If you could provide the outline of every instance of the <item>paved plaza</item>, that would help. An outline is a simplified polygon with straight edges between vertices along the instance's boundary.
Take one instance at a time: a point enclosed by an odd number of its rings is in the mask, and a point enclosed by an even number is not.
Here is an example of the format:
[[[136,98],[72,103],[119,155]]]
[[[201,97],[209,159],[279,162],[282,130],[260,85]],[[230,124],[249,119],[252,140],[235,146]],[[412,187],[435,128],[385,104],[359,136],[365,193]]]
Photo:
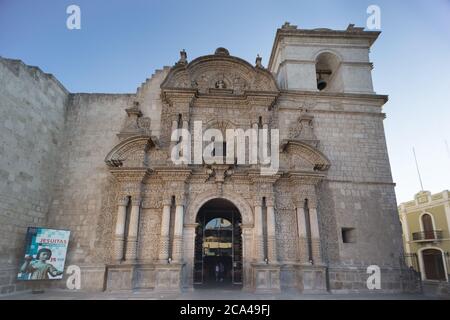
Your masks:
[[[184,292],[180,294],[167,294],[151,292],[136,291],[136,292],[129,291],[110,293],[112,292],[99,292],[93,293],[77,291],[61,290],[48,290],[43,293],[35,294],[28,292],[16,294],[0,297],[0,300],[431,300],[435,298],[419,294],[394,294],[378,293],[324,294],[300,294],[293,292],[284,292],[280,294],[259,294],[257,295],[237,290],[225,290],[200,289],[189,292]]]

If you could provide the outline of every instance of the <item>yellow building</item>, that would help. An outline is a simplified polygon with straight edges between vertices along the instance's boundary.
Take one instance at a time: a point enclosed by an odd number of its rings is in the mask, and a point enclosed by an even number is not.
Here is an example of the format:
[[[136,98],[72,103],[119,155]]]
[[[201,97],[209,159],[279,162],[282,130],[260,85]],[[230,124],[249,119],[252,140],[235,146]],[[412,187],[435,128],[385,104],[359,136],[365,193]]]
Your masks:
[[[450,192],[447,190],[437,194],[432,194],[427,191],[423,191],[415,195],[415,199],[399,205],[399,213],[402,226],[404,247],[408,265],[421,273],[422,280],[443,281],[449,281],[450,263],[449,253],[450,249]]]

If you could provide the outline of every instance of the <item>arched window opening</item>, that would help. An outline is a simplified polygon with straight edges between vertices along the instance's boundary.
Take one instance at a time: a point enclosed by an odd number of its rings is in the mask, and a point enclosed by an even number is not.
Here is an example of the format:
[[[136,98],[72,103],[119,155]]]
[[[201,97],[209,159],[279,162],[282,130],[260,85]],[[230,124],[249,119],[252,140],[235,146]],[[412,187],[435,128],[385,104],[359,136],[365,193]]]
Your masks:
[[[316,65],[317,89],[320,91],[337,91],[337,81],[336,76],[339,65],[339,60],[335,55],[331,53],[326,52],[319,55],[316,60]]]
[[[434,230],[432,218],[430,214],[425,214],[421,217],[422,221],[422,225],[425,239],[435,239]]]

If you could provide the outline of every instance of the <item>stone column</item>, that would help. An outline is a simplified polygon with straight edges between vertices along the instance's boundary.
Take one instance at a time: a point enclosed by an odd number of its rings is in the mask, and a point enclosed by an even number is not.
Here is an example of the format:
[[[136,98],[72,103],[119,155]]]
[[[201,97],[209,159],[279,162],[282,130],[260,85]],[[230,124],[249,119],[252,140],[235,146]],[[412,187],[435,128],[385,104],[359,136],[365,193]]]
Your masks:
[[[183,235],[184,213],[184,208],[182,200],[177,199],[176,202],[175,220],[174,229],[174,235],[172,251],[172,258],[174,262],[182,262],[182,253]]]
[[[187,150],[183,150],[188,154],[184,154],[184,151],[182,155],[185,158],[190,160],[191,158],[191,145],[192,141],[188,141],[187,147],[189,148]],[[189,131],[189,121],[185,120],[183,120],[182,125],[182,129]],[[185,117],[183,114],[183,118]]]
[[[273,199],[271,199],[267,201],[267,237],[268,255],[268,259],[270,263],[277,263],[277,257],[276,238],[276,234],[275,229],[276,227],[274,203]]]
[[[312,253],[314,264],[322,264],[321,248],[320,243],[319,224],[317,210],[317,206],[315,202],[311,200],[310,205],[310,210],[309,208],[310,218],[311,237],[312,245]]]
[[[309,254],[307,230],[306,223],[304,207],[303,208],[304,204],[300,201],[299,202],[296,209],[297,217],[298,238],[299,240],[298,247],[299,255],[299,259],[301,263],[305,264],[309,262]]]
[[[171,200],[169,199],[164,201],[163,205],[163,209],[161,221],[161,233],[159,247],[159,260],[161,260],[161,262],[168,262],[169,254],[169,244],[170,238],[169,240],[170,228],[170,218]]]
[[[246,159],[249,159],[249,164],[256,168],[258,163],[259,151],[258,140],[259,142],[259,130],[258,123],[253,123],[252,126],[252,130],[257,132],[254,134],[252,133],[249,139],[249,144],[250,142],[252,147],[251,147],[245,150],[246,155]],[[255,162],[253,163],[251,162],[252,158],[253,158]]]
[[[255,204],[255,256],[256,262],[263,262],[265,257],[264,256],[264,243],[263,234],[262,207],[260,203]]]
[[[243,285],[243,289],[247,291],[252,290],[252,282],[253,284],[252,275],[252,270],[251,263],[253,247],[253,240],[252,242],[253,234],[253,230],[254,226],[250,225],[241,225],[242,235],[242,259]]]
[[[115,230],[114,251],[114,260],[121,261],[124,257],[124,249],[125,231],[126,211],[126,207],[128,203],[128,198],[124,198],[119,200],[118,205],[117,217]]]
[[[131,210],[128,230],[127,241],[126,255],[126,260],[132,261],[137,259],[137,243],[139,224],[139,215],[141,198],[132,198],[131,203]]]
[[[187,120],[183,120],[182,127],[183,129],[188,130],[189,130],[189,121]]]
[[[185,268],[183,268],[182,283],[184,288],[189,290],[193,290],[193,285],[194,281],[193,274],[194,269],[195,249],[196,228],[198,224],[194,223],[195,224],[190,224],[184,225],[183,240],[183,263],[185,263]]]
[[[172,155],[172,151],[176,154],[178,154],[179,150],[178,146],[177,148],[178,141],[172,141],[171,137],[172,137],[173,132],[178,129],[178,122],[177,120],[173,120],[172,123],[171,131],[169,135],[170,143],[170,148],[169,159],[171,159]],[[176,150],[174,149],[175,147],[176,149]]]

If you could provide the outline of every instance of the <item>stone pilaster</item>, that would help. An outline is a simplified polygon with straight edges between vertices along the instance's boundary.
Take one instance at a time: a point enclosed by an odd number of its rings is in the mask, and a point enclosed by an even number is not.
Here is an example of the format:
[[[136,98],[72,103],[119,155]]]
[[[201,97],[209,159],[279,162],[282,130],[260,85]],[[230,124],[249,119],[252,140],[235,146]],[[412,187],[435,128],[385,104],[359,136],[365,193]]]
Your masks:
[[[320,241],[319,224],[317,210],[317,206],[315,201],[310,201],[310,206],[309,211],[310,215],[311,235],[311,244],[313,260],[314,264],[322,264],[321,245]]]
[[[159,247],[159,255],[158,257],[161,263],[168,262],[169,254],[169,244],[170,238],[169,240],[170,228],[170,213],[171,203],[170,199],[166,199],[163,204],[163,209],[161,221],[161,231]]]
[[[262,207],[260,203],[255,204],[255,227],[254,225],[255,230],[254,234],[255,252],[255,258],[256,262],[263,262],[265,257],[264,256],[264,247],[263,230],[262,211]]]
[[[297,221],[298,235],[299,243],[298,247],[299,251],[298,253],[299,259],[302,264],[305,264],[309,262],[309,253],[307,232],[306,225],[305,213],[303,205],[301,202],[299,202],[296,209],[297,217]]]
[[[121,261],[124,257],[124,247],[125,233],[126,211],[126,207],[128,203],[128,198],[124,198],[119,200],[118,205],[116,225],[115,229],[114,250],[114,259],[117,261]]]
[[[125,256],[126,260],[131,261],[136,260],[137,256],[137,241],[139,225],[139,218],[141,199],[137,197],[133,197],[131,201],[131,210],[129,224],[127,239],[126,253]]]
[[[272,198],[267,198],[267,239],[268,259],[269,263],[277,263],[277,254],[276,239],[276,235],[275,224],[276,226],[275,216],[274,199]]]
[[[241,225],[243,244],[242,242],[243,272],[243,289],[247,291],[251,291],[253,286],[252,273],[251,259],[250,259],[253,249],[253,243],[252,239],[254,226],[252,225]]]
[[[174,262],[181,262],[182,260],[183,231],[184,217],[184,203],[183,199],[176,198],[176,203],[175,220],[174,229],[174,234],[172,252],[172,258]]]

